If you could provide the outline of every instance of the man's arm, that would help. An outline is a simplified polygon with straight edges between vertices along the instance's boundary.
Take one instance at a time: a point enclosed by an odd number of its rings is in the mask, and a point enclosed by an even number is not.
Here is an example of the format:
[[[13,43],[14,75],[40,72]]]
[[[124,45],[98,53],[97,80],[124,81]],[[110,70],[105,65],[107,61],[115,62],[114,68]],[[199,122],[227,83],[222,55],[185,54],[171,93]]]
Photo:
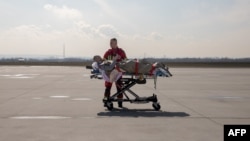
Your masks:
[[[101,64],[100,63],[99,68],[105,71],[109,71],[113,69],[114,69],[115,65],[116,65],[116,61],[114,60],[110,65],[106,64]]]
[[[119,61],[126,60],[127,58],[125,51],[123,49],[119,48],[119,54],[120,56]]]
[[[122,50],[122,57],[121,55],[122,60],[128,59],[127,58],[126,54],[124,50]]]

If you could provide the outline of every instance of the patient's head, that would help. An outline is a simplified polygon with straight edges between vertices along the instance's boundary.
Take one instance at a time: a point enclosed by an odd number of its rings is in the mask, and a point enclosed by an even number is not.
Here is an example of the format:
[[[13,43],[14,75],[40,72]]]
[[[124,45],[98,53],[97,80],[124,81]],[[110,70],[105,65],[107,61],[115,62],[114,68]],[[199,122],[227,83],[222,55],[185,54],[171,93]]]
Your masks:
[[[172,76],[172,74],[170,72],[168,67],[163,63],[161,63],[157,62],[153,64],[155,67],[162,71],[162,74],[163,72],[166,76],[170,77],[168,76]]]
[[[98,62],[102,62],[103,61],[100,55],[96,55],[93,57],[93,61]]]

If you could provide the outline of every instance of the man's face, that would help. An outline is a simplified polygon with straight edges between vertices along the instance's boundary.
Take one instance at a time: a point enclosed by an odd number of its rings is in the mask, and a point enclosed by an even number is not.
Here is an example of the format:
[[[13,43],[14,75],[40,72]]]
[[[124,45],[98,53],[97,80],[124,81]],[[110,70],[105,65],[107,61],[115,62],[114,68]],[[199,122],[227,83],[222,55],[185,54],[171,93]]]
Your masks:
[[[113,49],[117,48],[117,42],[115,41],[111,41],[110,43],[110,47]]]

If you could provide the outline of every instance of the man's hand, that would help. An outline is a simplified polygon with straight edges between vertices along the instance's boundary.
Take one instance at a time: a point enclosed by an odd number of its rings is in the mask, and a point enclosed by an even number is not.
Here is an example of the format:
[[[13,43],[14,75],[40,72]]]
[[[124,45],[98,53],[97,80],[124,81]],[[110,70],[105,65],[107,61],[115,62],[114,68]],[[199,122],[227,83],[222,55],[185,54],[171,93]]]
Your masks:
[[[121,58],[121,56],[117,54],[115,55],[117,56],[113,57],[113,61],[115,61]]]

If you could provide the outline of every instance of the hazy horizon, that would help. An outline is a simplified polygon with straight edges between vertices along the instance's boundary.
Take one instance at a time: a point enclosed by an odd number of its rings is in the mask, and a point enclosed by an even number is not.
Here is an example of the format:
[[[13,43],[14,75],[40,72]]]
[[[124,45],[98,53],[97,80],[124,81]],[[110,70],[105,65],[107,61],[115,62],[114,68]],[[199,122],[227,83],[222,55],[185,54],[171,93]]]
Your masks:
[[[86,56],[71,56],[53,55],[30,55],[26,54],[22,55],[4,55],[0,54],[0,60],[5,59],[39,59],[72,59],[70,58],[79,59],[92,59],[93,56],[90,57]],[[222,60],[226,59],[231,60],[250,60],[250,57],[242,57],[238,58],[228,57],[168,57],[162,56],[158,57],[152,56],[145,56],[141,57],[130,57],[127,59],[145,59],[143,58],[150,59],[162,59],[173,60],[177,60],[182,59],[180,60],[186,59],[188,59],[193,60],[191,59],[200,60]]]
[[[164,57],[169,58],[207,58],[225,57],[232,58],[249,58],[250,46],[250,1],[246,0],[213,0],[209,1],[201,0],[179,0],[175,1],[165,0],[159,0],[155,1],[149,0],[74,0],[70,1],[64,0],[26,0],[22,1],[14,0],[0,1],[0,15],[2,19],[0,27],[0,55],[20,56],[24,55],[45,56],[63,56],[63,47],[65,46],[66,57],[91,57],[96,54],[103,55],[106,50],[109,49],[109,39],[113,37],[117,38],[119,47],[123,48],[129,58],[155,57],[158,58]]]

